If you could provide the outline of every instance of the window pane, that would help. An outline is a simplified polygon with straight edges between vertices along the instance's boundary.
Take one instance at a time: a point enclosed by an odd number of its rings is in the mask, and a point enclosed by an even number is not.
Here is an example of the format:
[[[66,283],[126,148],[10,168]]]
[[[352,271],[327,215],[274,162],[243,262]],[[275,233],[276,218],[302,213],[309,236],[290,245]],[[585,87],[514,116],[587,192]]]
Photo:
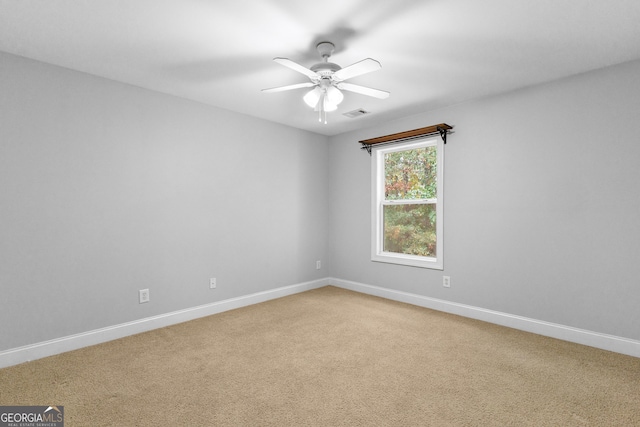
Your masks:
[[[389,252],[423,256],[436,257],[436,204],[404,204],[400,205],[383,205],[384,227],[384,251]]]
[[[402,151],[387,153],[384,156],[385,186],[385,200],[411,199],[428,199],[437,197],[437,175],[436,171],[437,159],[437,148],[434,146],[426,147]]]

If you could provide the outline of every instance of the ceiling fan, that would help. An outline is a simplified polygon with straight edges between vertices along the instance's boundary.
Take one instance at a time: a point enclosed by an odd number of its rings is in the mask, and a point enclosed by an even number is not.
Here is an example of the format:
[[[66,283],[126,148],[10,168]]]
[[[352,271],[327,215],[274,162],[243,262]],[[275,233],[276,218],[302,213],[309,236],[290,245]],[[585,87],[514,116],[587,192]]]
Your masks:
[[[336,64],[328,61],[335,48],[333,43],[324,41],[318,44],[316,48],[324,61],[307,68],[289,59],[276,57],[274,61],[293,70],[305,75],[309,78],[310,82],[295,84],[261,90],[267,93],[314,87],[303,96],[305,103],[319,112],[319,122],[323,119],[326,124],[326,112],[335,111],[344,97],[341,90],[349,91],[381,99],[387,98],[390,94],[389,92],[345,82],[345,80],[371,72],[379,70],[382,64],[370,57],[343,68]]]

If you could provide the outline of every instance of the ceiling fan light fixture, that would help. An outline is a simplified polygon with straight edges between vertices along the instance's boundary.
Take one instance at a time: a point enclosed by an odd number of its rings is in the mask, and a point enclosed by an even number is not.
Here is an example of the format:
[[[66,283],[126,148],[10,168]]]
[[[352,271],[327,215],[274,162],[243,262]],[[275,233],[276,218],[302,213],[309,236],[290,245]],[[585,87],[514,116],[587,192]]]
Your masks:
[[[338,106],[336,103],[331,102],[331,100],[326,96],[324,97],[323,106],[324,108],[322,109],[326,112],[329,112],[337,110]]]
[[[343,101],[344,97],[343,93],[340,90],[333,86],[323,87],[318,86],[306,93],[303,98],[304,102],[310,107],[314,109],[318,107],[319,102],[322,102],[325,111],[335,111],[338,105]]]
[[[304,97],[303,98],[304,101],[309,107],[314,108],[318,105],[318,101],[319,101],[322,95],[322,91],[319,87],[315,87],[315,88],[306,93]]]
[[[330,86],[326,89],[326,93],[328,101],[337,106],[338,105],[343,101],[344,97],[343,93],[338,89],[334,86]]]

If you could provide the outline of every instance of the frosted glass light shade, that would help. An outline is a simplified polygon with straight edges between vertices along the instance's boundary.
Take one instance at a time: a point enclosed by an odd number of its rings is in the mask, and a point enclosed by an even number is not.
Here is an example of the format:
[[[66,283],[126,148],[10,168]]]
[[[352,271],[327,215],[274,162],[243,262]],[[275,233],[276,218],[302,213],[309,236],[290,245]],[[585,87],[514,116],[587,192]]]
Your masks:
[[[337,109],[337,105],[343,101],[344,97],[343,93],[340,90],[333,86],[329,86],[325,88],[322,88],[318,86],[306,93],[302,100],[311,108],[316,108],[321,98],[324,98],[324,107],[325,111],[333,111]]]
[[[318,87],[315,87],[315,88],[308,92],[307,93],[303,98],[304,102],[311,108],[315,108],[322,94],[322,90]]]
[[[327,95],[324,98],[324,102],[323,104],[324,108],[323,108],[325,112],[328,112],[335,111],[337,108],[338,107],[336,103],[332,103]]]
[[[329,86],[326,90],[326,96],[328,100],[331,104],[335,104],[336,108],[337,108],[338,103],[339,104],[343,101],[344,97],[344,96],[340,90],[333,86]]]

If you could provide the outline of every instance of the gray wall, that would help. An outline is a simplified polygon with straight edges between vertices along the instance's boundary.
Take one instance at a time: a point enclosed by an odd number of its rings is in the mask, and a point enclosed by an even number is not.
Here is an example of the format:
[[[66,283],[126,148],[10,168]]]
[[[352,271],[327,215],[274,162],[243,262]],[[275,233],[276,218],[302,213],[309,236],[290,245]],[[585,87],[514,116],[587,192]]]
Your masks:
[[[326,277],[328,269],[316,270],[316,260],[328,260],[328,138],[226,111],[14,56],[0,54],[0,351],[238,296]],[[151,303],[138,305],[138,289],[150,288]],[[208,277],[217,277],[219,287],[214,291],[208,289]]]
[[[618,336],[640,340],[640,187],[640,62],[633,62],[498,96],[425,113],[331,138],[330,158],[331,254],[332,272],[335,277]],[[356,141],[443,122],[456,126],[445,150],[444,272],[370,262],[370,157]],[[451,289],[442,288],[442,275],[451,275]]]
[[[640,285],[640,226],[637,219],[640,208],[640,143],[640,62],[626,64],[527,89],[406,118],[367,129],[329,138],[92,76],[0,53],[0,351],[142,318],[328,276],[404,291],[628,338],[640,339]],[[443,122],[456,126],[446,147],[445,272],[370,262],[370,157],[359,148],[358,140]],[[137,304],[137,290],[151,289],[151,304]],[[442,274],[452,277],[452,288],[442,288]],[[208,277],[218,278],[218,290],[208,290]],[[317,258],[324,261],[322,271],[314,269]]]

